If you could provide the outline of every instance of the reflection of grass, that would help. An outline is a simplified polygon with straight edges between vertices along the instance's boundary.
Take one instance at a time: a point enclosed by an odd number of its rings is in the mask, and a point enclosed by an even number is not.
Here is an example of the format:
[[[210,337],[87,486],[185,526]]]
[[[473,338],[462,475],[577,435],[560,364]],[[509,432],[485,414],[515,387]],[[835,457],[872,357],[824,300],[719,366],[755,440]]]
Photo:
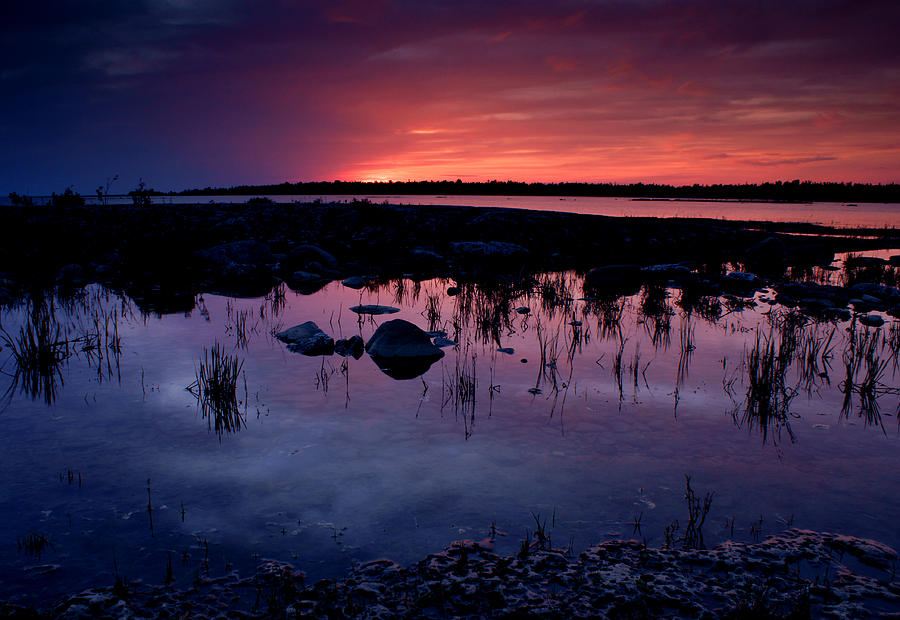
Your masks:
[[[239,431],[245,424],[236,395],[237,383],[242,369],[243,361],[239,361],[237,356],[226,353],[216,342],[211,350],[204,350],[204,356],[196,373],[196,380],[186,388],[197,399],[202,411],[203,417],[209,420],[210,430],[214,429],[220,439],[223,433],[233,433]]]
[[[883,380],[889,361],[881,359],[879,351],[883,352],[886,346],[890,349],[890,343],[882,336],[880,343],[877,333],[869,330],[857,330],[855,323],[851,325],[848,347],[844,352],[843,359],[847,373],[839,388],[844,396],[841,414],[847,419],[852,409],[852,398],[854,394],[859,396],[859,407],[858,414],[867,425],[881,426],[884,431],[878,397],[885,394],[900,394],[900,388],[887,386]]]
[[[900,270],[887,263],[874,262],[870,259],[852,253],[844,260],[842,278],[844,285],[848,287],[858,283],[877,283],[892,286],[900,285]]]
[[[789,421],[789,412],[790,404],[797,391],[787,386],[785,376],[788,369],[784,359],[791,360],[782,353],[782,346],[776,346],[775,336],[762,337],[758,334],[753,348],[745,355],[745,367],[747,371],[748,385],[741,423],[745,423],[751,431],[755,424],[759,429],[765,443],[771,428],[779,433],[783,427],[793,442],[794,438]]]
[[[42,397],[46,404],[53,404],[58,389],[63,383],[61,367],[70,354],[69,343],[61,334],[61,329],[53,314],[52,308],[42,304],[34,308],[26,324],[21,327],[18,334],[15,338],[3,329],[0,335],[5,345],[10,351],[15,367],[12,382],[6,394],[11,397],[16,387],[21,383],[22,392],[27,394],[34,400]]]
[[[39,560],[48,547],[53,550],[53,544],[43,533],[32,533],[16,540],[17,544],[17,549],[20,553],[23,552],[30,556],[36,557]]]

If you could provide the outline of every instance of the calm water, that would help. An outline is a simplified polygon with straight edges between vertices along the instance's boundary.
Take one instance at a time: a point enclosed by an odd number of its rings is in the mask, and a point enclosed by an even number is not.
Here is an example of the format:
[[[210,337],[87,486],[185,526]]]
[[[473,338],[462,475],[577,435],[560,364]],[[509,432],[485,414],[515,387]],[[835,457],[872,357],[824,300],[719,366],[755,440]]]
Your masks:
[[[843,227],[900,227],[900,204],[866,203],[853,204],[833,202],[800,203],[796,204],[729,201],[651,200],[637,200],[629,198],[595,197],[487,196],[331,195],[274,195],[267,197],[276,202],[347,201],[358,199],[366,199],[376,202],[386,201],[395,204],[432,205],[451,205],[517,208],[614,216],[678,217],[787,222],[804,222]],[[244,202],[247,198],[232,196],[154,197],[154,202],[165,204],[189,204],[212,201],[221,203]],[[112,198],[111,202],[130,203],[129,199]]]
[[[45,602],[71,589],[112,582],[114,567],[129,578],[162,583],[169,557],[178,583],[188,583],[198,570],[220,575],[232,567],[250,573],[260,557],[291,561],[313,578],[339,575],[353,563],[385,556],[407,564],[460,538],[487,538],[493,524],[501,535],[499,551],[513,552],[536,515],[551,522],[554,545],[578,549],[611,537],[640,538],[661,545],[666,524],[686,517],[683,499],[686,473],[696,491],[716,493],[705,532],[708,544],[732,537],[747,541],[794,526],[846,533],[900,546],[900,429],[897,421],[900,330],[892,321],[877,330],[804,320],[757,294],[757,306],[742,309],[725,298],[707,298],[690,307],[676,290],[659,289],[604,304],[582,299],[581,282],[573,273],[556,273],[522,288],[463,288],[457,297],[445,293],[454,281],[394,281],[359,292],[335,283],[308,297],[280,288],[264,299],[233,299],[204,294],[190,314],[145,316],[128,300],[94,285],[76,296],[5,310],[0,319],[11,340],[42,315],[54,342],[70,342],[54,373],[37,385],[20,376],[16,384],[9,342],[1,352],[9,401],[0,417],[0,598]],[[383,320],[403,318],[427,330],[443,330],[460,343],[418,378],[399,382],[382,373],[370,358],[307,357],[289,352],[272,333],[310,319],[335,338],[359,334],[366,340]],[[217,343],[243,362],[236,394],[242,420],[219,429],[188,390],[206,349]],[[749,392],[755,354],[764,357],[769,342],[783,381],[763,400]],[[846,385],[848,363],[856,386],[871,367],[882,367],[872,403]],[[347,308],[360,303],[396,305],[398,314],[360,318]],[[48,541],[39,557],[16,545],[33,534]],[[462,396],[474,380],[474,404]]]

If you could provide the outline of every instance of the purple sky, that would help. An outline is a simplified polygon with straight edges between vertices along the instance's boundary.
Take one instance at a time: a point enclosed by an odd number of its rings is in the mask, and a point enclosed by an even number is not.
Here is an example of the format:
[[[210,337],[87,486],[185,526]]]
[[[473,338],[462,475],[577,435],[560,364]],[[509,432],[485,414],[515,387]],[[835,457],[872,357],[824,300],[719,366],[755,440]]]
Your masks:
[[[72,186],[86,195],[118,173],[114,191],[133,190],[140,176],[157,189],[306,180],[427,179],[713,183],[793,179],[900,182],[900,1],[765,1],[691,0],[460,2],[363,0],[243,2],[228,0],[160,1],[6,3],[0,15],[0,191],[39,194]]]

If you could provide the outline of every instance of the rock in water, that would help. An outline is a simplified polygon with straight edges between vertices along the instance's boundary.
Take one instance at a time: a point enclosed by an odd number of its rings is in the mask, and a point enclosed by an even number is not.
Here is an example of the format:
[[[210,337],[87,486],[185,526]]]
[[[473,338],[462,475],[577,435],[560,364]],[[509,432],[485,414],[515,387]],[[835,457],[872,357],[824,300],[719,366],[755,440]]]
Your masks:
[[[363,288],[367,286],[368,280],[361,276],[352,276],[347,278],[342,281],[343,286],[354,289],[358,290]]]
[[[326,334],[311,320],[275,334],[276,338],[286,343],[291,351],[311,356],[320,355],[331,355],[334,351],[334,340]]]
[[[415,325],[402,319],[395,319],[386,322],[379,326],[366,345],[366,350],[383,372],[396,379],[409,379],[417,377],[427,371],[430,366],[444,355],[443,351],[433,344],[428,334]]]
[[[871,314],[863,314],[858,316],[858,319],[860,323],[866,326],[873,327],[881,327],[885,322],[882,316]]]
[[[392,306],[376,305],[357,305],[349,308],[349,310],[355,313],[360,314],[376,315],[391,314],[400,312],[400,309]]]
[[[364,344],[362,339],[359,335],[355,335],[347,339],[341,339],[335,342],[334,349],[337,354],[343,357],[351,356],[355,359],[359,359],[362,355],[364,351]]]

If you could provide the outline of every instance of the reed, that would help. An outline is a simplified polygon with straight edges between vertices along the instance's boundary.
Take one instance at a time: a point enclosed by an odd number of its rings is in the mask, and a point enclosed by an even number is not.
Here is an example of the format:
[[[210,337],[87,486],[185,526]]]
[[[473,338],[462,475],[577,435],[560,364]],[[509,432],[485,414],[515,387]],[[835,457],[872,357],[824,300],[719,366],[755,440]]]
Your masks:
[[[739,425],[746,424],[750,431],[756,425],[760,430],[764,443],[767,441],[770,429],[775,429],[779,438],[782,427],[786,430],[792,442],[795,438],[789,422],[790,404],[797,392],[786,385],[786,371],[785,356],[780,352],[782,347],[776,347],[776,337],[772,333],[768,338],[757,334],[754,346],[746,353],[744,362],[747,372],[748,386],[741,420]]]
[[[236,395],[237,385],[244,363],[235,355],[227,354],[217,341],[211,349],[204,349],[204,356],[200,361],[195,381],[186,388],[197,400],[203,416],[209,422],[210,430],[214,430],[221,440],[222,434],[237,432],[246,426]]]
[[[48,406],[54,402],[59,388],[63,385],[62,367],[71,355],[70,342],[63,336],[61,327],[56,321],[52,305],[42,304],[33,307],[25,324],[21,326],[18,335],[14,337],[4,329],[0,328],[0,338],[10,352],[14,365],[11,383],[5,394],[10,400],[17,387],[21,386],[21,391],[35,400],[42,399]]]
[[[25,536],[16,539],[17,549],[20,553],[24,552],[28,555],[36,558],[39,560],[48,548],[52,550],[54,547],[51,541],[45,534],[33,532]]]

